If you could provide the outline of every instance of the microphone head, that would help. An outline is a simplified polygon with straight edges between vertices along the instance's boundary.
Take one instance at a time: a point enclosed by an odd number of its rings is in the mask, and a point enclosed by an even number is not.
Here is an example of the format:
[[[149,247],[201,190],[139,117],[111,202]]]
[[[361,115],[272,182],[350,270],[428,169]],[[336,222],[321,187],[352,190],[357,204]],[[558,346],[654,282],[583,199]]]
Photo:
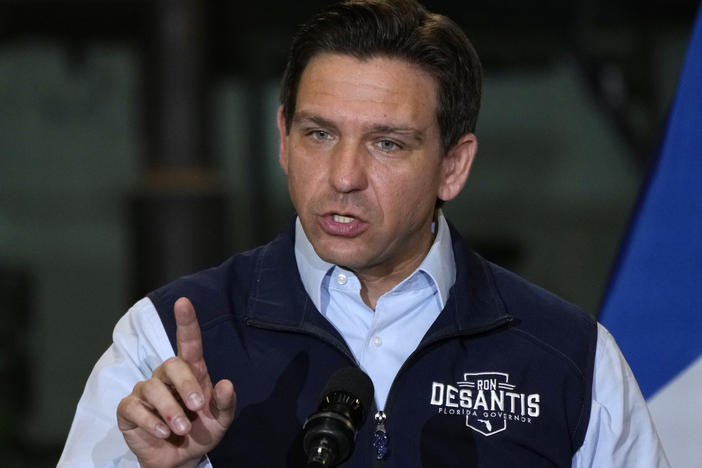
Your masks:
[[[333,467],[346,460],[352,452],[358,429],[364,422],[374,394],[373,384],[369,377],[360,369],[353,367],[339,369],[331,376],[322,393],[317,411],[308,418],[303,427],[304,434],[303,443],[304,449],[308,457],[308,467]]]
[[[358,368],[354,367],[347,367],[340,369],[333,373],[323,390],[320,396],[320,402],[318,410],[322,410],[327,406],[345,402],[353,409],[353,416],[356,420],[354,425],[358,427],[365,421],[367,411],[370,407],[374,392],[374,387],[372,382],[368,375]]]

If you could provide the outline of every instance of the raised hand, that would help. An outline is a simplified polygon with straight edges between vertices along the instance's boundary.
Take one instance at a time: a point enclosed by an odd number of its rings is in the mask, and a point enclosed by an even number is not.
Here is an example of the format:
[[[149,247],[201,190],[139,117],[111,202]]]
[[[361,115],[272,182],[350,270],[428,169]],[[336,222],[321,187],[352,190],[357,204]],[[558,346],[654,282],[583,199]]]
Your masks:
[[[174,311],[177,327],[177,356],[167,360],[154,370],[151,378],[137,383],[132,392],[120,402],[117,412],[118,425],[128,445],[144,468],[154,468],[195,467],[206,453],[216,446],[233,420],[236,403],[236,396],[230,380],[221,380],[213,387],[203,356],[202,338],[193,306],[187,298],[180,298],[175,302]]]

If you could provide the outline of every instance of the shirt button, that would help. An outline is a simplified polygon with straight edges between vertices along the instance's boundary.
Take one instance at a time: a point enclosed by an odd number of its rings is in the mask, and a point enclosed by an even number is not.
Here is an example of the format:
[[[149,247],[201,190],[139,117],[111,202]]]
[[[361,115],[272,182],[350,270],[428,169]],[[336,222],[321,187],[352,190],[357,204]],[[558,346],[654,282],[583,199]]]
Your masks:
[[[377,335],[372,338],[372,344],[376,347],[380,347],[382,344],[382,339],[378,336]]]
[[[344,285],[346,284],[348,280],[347,276],[343,273],[339,273],[336,278],[337,283],[340,285]]]

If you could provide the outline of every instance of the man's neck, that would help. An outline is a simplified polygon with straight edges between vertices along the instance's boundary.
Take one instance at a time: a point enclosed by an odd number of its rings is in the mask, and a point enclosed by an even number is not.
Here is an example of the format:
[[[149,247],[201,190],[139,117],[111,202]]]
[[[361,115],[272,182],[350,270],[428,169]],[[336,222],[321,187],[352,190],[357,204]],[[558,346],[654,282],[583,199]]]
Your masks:
[[[375,310],[378,299],[383,295],[391,290],[408,277],[419,267],[429,251],[435,239],[435,235],[433,232],[426,245],[420,252],[421,253],[390,269],[382,266],[362,271],[358,271],[352,270],[359,280],[361,287],[360,295],[365,304],[371,309]]]

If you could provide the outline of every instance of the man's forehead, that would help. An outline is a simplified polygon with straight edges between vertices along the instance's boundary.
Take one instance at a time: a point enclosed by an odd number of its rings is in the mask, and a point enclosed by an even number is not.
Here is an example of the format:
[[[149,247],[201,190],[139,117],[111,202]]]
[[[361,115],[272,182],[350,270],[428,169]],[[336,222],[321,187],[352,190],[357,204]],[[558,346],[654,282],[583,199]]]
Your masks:
[[[381,55],[359,58],[348,54],[322,53],[311,58],[302,71],[300,77],[297,88],[298,94],[301,87],[309,86],[310,82],[317,82],[333,75],[337,80],[355,83],[375,83],[390,92],[399,92],[406,88],[424,88],[434,96],[438,96],[439,86],[435,76],[420,66],[403,58]]]
[[[344,115],[349,119],[355,117],[373,125],[415,130],[425,127],[430,121],[434,122],[437,106],[437,90],[434,78],[415,65],[402,60],[385,57],[378,57],[362,60],[350,56],[335,54],[322,54],[309,63],[302,76],[298,89],[294,117],[294,121],[327,119],[335,120]]]

